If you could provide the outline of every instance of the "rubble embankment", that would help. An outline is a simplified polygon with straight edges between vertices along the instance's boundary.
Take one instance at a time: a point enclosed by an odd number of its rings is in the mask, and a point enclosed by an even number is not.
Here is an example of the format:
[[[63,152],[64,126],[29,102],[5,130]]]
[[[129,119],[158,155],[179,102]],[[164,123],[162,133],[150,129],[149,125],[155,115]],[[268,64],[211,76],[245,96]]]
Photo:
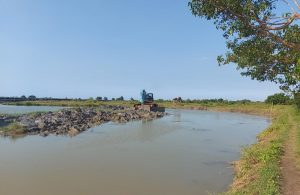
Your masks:
[[[151,120],[157,118],[163,117],[166,113],[158,112],[153,112],[142,110],[136,110],[130,109],[120,106],[110,106],[105,108],[101,107],[81,108],[69,108],[54,112],[37,113],[25,114],[17,116],[0,115],[0,135],[4,136],[8,136],[16,134],[31,135],[37,135],[46,136],[50,134],[59,135],[67,135],[74,136],[88,129],[110,121],[114,122],[123,123],[134,120]],[[14,128],[9,129],[4,127],[10,125],[10,124],[14,124]],[[18,127],[18,131],[16,131],[13,129]]]

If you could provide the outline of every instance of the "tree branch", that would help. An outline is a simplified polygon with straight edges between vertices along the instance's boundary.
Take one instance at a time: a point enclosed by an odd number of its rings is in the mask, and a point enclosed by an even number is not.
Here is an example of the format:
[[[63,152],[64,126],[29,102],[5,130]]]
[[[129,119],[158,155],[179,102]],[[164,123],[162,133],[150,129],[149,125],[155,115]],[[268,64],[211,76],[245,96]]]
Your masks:
[[[299,10],[300,10],[300,5],[298,1],[297,0],[293,0],[294,4],[296,5]]]
[[[291,6],[289,2],[286,0],[281,0],[288,5],[295,14],[296,12],[293,6]],[[299,3],[295,0],[292,0],[296,3]]]
[[[281,30],[287,27],[297,19],[299,19],[300,17],[300,15],[297,13],[296,13],[285,22],[283,23],[268,23],[274,25],[273,26],[269,26],[268,27],[267,22],[263,21],[259,19],[256,20],[261,24],[265,24],[265,27],[269,30]],[[280,25],[282,26],[277,26]],[[274,27],[275,26],[277,27]]]
[[[254,17],[257,24],[253,24],[250,17],[249,16],[242,12],[238,13],[233,9],[229,9],[222,1],[218,0],[201,0],[204,1],[208,1],[213,4],[215,5],[217,12],[221,13],[226,15],[233,20],[239,20],[246,26],[257,31],[258,34],[261,33],[267,37],[279,43],[288,48],[293,50],[300,51],[300,44],[292,43],[286,41],[279,36],[273,33],[272,31],[277,31],[282,30],[292,24],[295,20],[300,19],[300,14],[296,12],[290,17],[282,17],[280,18],[288,20],[285,22],[277,23],[277,24],[273,22],[273,25],[268,25],[267,18],[263,19],[260,19],[257,13],[255,13],[254,9],[250,11],[252,16]],[[297,7],[300,4],[296,1],[298,0],[292,0],[296,3]],[[287,0],[282,0],[285,1]]]
[[[277,35],[269,31],[270,30],[280,30],[286,27],[292,23],[295,19],[296,16],[294,15],[293,19],[292,19],[288,22],[280,27],[277,28],[268,26],[267,27],[266,22],[262,21],[258,16],[256,16],[256,20],[259,24],[261,26],[260,28],[265,35],[274,40],[275,40],[285,46],[291,49],[293,49],[299,51],[300,51],[300,44],[290,43],[286,41]]]

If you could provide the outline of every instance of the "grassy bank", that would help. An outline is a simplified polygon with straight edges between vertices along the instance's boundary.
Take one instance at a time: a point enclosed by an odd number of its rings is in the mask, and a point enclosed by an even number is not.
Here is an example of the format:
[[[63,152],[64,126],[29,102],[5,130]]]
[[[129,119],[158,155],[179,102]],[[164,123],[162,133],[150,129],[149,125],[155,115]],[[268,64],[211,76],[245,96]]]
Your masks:
[[[229,104],[225,103],[205,103],[207,104],[201,103],[178,103],[170,102],[165,101],[158,104],[167,108],[182,109],[206,110],[222,112],[236,112],[241,113],[258,115],[267,116],[271,116],[274,112],[273,113],[274,106],[267,104],[258,102],[258,103],[254,102],[250,103],[233,103]]]
[[[24,132],[24,131],[23,127],[18,124],[19,123],[14,122],[6,126],[2,127],[0,127],[0,133],[1,131],[3,135],[17,136],[23,134]]]
[[[235,174],[234,180],[227,193],[223,193],[227,195],[252,194],[266,195],[275,194],[282,194],[281,183],[282,177],[282,173],[280,168],[281,164],[281,160],[284,153],[284,146],[288,140],[288,136],[292,128],[297,128],[297,140],[295,144],[296,159],[295,160],[300,171],[300,112],[293,106],[282,105],[280,106],[274,106],[263,103],[249,103],[245,104],[241,103],[231,104],[214,103],[204,105],[204,104],[177,103],[169,102],[165,102],[160,105],[171,108],[190,109],[203,109],[212,111],[231,112],[235,112],[265,116],[269,117],[272,121],[271,125],[257,136],[257,143],[243,149],[240,160],[234,162]]]
[[[280,181],[282,177],[280,167],[280,163],[283,153],[284,145],[291,128],[298,127],[299,131],[299,119],[300,115],[298,111],[291,106],[275,106],[272,111],[272,125],[258,135],[258,142],[248,147],[243,149],[241,159],[234,163],[236,174],[234,181],[229,190],[226,194],[263,194],[267,195],[272,194],[281,194]],[[297,157],[298,163],[300,158],[300,134],[298,130],[297,150],[299,155]]]
[[[296,147],[297,145],[296,151],[297,155],[296,153],[297,160],[296,158],[297,167],[300,171],[300,111],[297,111],[296,115],[295,116],[294,125],[296,126],[297,130],[297,140]]]

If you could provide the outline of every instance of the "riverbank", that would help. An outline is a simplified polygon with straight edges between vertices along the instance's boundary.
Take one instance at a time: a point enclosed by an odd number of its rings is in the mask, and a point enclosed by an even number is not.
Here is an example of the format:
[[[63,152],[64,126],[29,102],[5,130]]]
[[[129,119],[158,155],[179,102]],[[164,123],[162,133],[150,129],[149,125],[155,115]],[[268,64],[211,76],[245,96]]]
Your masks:
[[[272,112],[272,125],[262,132],[257,136],[258,142],[250,146],[243,149],[240,160],[234,162],[234,165],[236,172],[235,178],[229,190],[226,194],[282,194],[282,188],[281,183],[282,179],[281,164],[281,160],[284,153],[284,145],[287,140],[287,137],[289,133],[290,125],[289,121],[291,116],[289,112],[293,112],[293,108],[275,107]]]
[[[257,143],[243,149],[240,160],[233,163],[236,172],[234,180],[227,193],[223,193],[228,195],[245,194],[263,194],[267,195],[272,194],[298,194],[300,187],[300,134],[300,112],[293,106],[282,105],[280,106],[275,106],[264,104],[248,104],[244,105],[236,105],[230,106],[226,105],[216,106],[208,110],[231,112],[236,112],[250,114],[260,115],[269,117],[272,121],[271,125],[257,136]]]
[[[267,104],[259,102],[252,102],[244,103],[240,102],[230,103],[215,102],[215,103],[211,102],[207,103],[189,103],[185,102],[163,101],[154,101],[158,104],[163,107],[175,109],[181,109],[204,110],[211,110],[231,112],[240,112],[259,115],[268,115],[269,109],[270,111],[271,106]],[[51,106],[74,107],[87,107],[110,106],[116,106],[120,105],[126,107],[131,107],[140,102],[136,101],[108,101],[86,100],[77,100],[59,101],[55,101],[47,100],[45,101],[32,101],[10,102],[5,102],[5,105],[29,106]]]
[[[0,135],[7,136],[30,135],[35,135],[48,136],[49,134],[62,135],[67,135],[74,136],[92,127],[111,121],[121,123],[125,123],[129,121],[136,120],[151,120],[157,118],[163,117],[165,113],[159,112],[154,112],[139,110],[128,109],[122,106],[105,106],[100,107],[94,107],[84,108],[80,107],[76,108],[68,108],[55,112],[40,112],[27,114],[15,115],[0,115],[0,123],[2,124],[0,127]]]
[[[235,170],[235,177],[233,182],[228,191],[223,194],[227,195],[250,194],[261,194],[265,195],[274,194],[294,194],[300,192],[300,136],[300,113],[294,106],[282,105],[274,106],[261,103],[256,104],[234,105],[222,105],[210,107],[208,110],[227,112],[235,112],[265,116],[269,117],[272,121],[271,125],[257,136],[257,143],[244,148],[243,148],[241,156],[239,160],[233,163]]]
[[[234,112],[264,116],[269,117],[272,121],[271,125],[257,136],[257,143],[244,148],[243,148],[240,160],[232,163],[235,169],[235,177],[233,182],[228,191],[223,194],[227,195],[250,194],[261,194],[265,195],[274,194],[300,194],[300,113],[294,106],[284,105],[275,106],[263,103],[229,104],[221,104],[219,103],[207,105],[200,104],[176,103],[167,102],[162,104],[163,106],[171,108],[205,110],[223,112]]]

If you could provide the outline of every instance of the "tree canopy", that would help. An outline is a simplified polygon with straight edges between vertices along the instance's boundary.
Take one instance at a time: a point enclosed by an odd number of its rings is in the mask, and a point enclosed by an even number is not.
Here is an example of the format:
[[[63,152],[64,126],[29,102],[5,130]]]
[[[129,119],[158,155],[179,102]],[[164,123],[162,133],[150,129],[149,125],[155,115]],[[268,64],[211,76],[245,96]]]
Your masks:
[[[233,63],[237,64],[237,69],[242,70],[242,75],[251,77],[260,81],[271,81],[280,84],[281,89],[294,92],[300,92],[300,29],[299,25],[300,15],[300,4],[299,0],[191,0],[188,5],[194,15],[213,21],[217,28],[223,30],[227,45],[228,51],[225,55],[218,57],[219,65]]]
[[[270,103],[275,105],[278,104],[289,104],[290,102],[290,97],[286,95],[283,93],[279,93],[272,95],[268,96],[266,100],[265,101],[266,103]]]

